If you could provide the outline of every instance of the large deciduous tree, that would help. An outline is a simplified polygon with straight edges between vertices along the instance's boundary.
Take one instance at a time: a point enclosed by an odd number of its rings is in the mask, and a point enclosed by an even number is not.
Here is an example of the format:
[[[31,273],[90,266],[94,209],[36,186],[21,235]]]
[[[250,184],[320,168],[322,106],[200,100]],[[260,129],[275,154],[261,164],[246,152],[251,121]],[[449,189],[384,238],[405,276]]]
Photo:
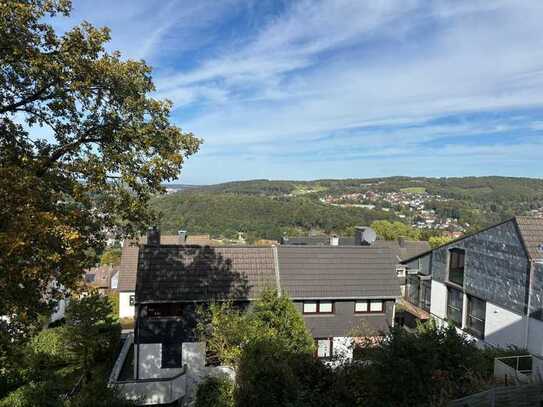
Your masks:
[[[171,102],[153,99],[154,87],[150,69],[144,62],[122,59],[118,52],[106,52],[104,45],[109,39],[108,28],[96,28],[86,22],[58,36],[50,23],[51,19],[68,15],[71,9],[70,0],[4,0],[0,5],[0,315],[9,315],[11,334],[24,333],[41,312],[49,311],[62,288],[76,287],[83,268],[96,262],[95,253],[103,248],[106,232],[113,232],[119,236],[132,234],[149,224],[154,216],[148,206],[148,200],[163,189],[160,183],[177,178],[184,159],[198,150],[200,140],[189,133],[184,133],[170,121]]]

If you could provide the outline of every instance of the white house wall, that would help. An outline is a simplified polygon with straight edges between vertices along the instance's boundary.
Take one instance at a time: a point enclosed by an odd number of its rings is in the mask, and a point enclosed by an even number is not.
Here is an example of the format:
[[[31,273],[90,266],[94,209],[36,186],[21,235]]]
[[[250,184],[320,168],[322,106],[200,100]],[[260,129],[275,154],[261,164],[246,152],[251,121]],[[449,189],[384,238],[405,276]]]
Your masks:
[[[543,321],[532,318],[529,319],[528,344],[528,351],[533,354],[543,357]]]
[[[446,303],[447,305],[447,290],[446,285],[438,281],[432,280],[431,285],[431,304],[430,313],[440,318],[446,318],[447,310]]]
[[[523,316],[503,308],[487,301],[486,305],[485,328],[485,342],[498,346],[504,347],[510,345],[514,345],[518,347],[525,347],[525,320]]]
[[[130,305],[130,296],[132,296],[136,293],[132,292],[119,292],[119,318],[135,318],[135,307],[132,305]]]

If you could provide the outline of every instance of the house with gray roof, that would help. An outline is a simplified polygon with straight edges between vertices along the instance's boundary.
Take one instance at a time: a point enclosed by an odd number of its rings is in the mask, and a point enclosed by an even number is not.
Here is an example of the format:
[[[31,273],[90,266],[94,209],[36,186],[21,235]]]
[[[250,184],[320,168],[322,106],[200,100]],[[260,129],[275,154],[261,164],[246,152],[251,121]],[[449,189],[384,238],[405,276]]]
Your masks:
[[[163,378],[177,375],[183,367],[183,346],[195,342],[196,307],[215,301],[231,300],[240,307],[249,306],[265,288],[273,288],[283,295],[288,295],[300,311],[308,328],[314,337],[318,348],[317,356],[324,358],[336,356],[351,358],[355,337],[375,337],[387,332],[394,319],[394,303],[400,295],[400,287],[395,268],[394,252],[388,247],[371,245],[331,246],[207,246],[179,244],[161,244],[160,233],[154,229],[148,236],[147,244],[141,246],[138,253],[135,297],[136,321],[134,336],[135,377],[139,379]]]
[[[405,296],[408,313],[420,319],[432,318],[441,323],[452,324],[483,345],[507,346],[512,345],[528,350],[532,355],[543,356],[543,218],[518,216],[403,261],[407,268],[407,286]]]
[[[135,315],[135,295],[136,279],[140,247],[147,242],[147,236],[143,236],[138,239],[130,240],[125,240],[122,247],[121,260],[118,273],[117,289],[119,292],[119,318],[124,318],[133,319]],[[206,234],[194,235],[190,234],[183,230],[180,230],[177,235],[161,235],[161,244],[170,245],[179,245],[183,244],[190,245],[213,246],[217,243]]]

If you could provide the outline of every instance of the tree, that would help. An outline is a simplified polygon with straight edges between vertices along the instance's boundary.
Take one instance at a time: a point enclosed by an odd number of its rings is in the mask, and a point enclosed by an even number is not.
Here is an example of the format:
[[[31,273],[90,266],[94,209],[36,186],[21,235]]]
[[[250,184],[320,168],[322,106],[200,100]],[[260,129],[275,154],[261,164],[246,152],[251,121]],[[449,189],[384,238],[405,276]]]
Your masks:
[[[420,236],[420,232],[417,230],[401,222],[391,222],[384,220],[380,220],[372,223],[371,226],[375,231],[382,239],[389,240],[395,240],[401,237],[412,238],[410,239],[419,240]]]
[[[119,343],[120,335],[120,327],[112,313],[112,309],[108,297],[101,295],[96,292],[93,292],[78,299],[73,299],[68,306],[66,312],[66,346],[70,352],[72,352],[82,371],[89,378],[93,365],[114,354],[114,350]]]
[[[232,302],[211,304],[208,309],[199,309],[198,330],[201,340],[206,341],[207,349],[214,354],[220,363],[236,367],[245,348],[250,344],[265,339],[270,339],[279,344],[286,352],[312,354],[314,347],[314,342],[306,327],[301,315],[287,295],[279,296],[276,290],[268,289],[263,292],[250,310],[246,311],[237,307]]]
[[[0,3],[0,186],[0,315],[9,315],[11,336],[21,336],[36,322],[40,313],[48,312],[66,289],[76,288],[84,268],[92,266],[104,245],[106,230],[118,236],[132,235],[152,222],[155,217],[148,204],[150,198],[163,190],[160,183],[177,178],[184,159],[198,151],[200,140],[170,123],[171,102],[154,99],[148,95],[154,90],[150,68],[142,61],[123,60],[118,52],[108,53],[103,46],[109,39],[109,30],[84,23],[58,36],[48,21],[58,14],[69,15],[71,8],[70,0],[8,0]]]
[[[120,264],[121,258],[121,249],[119,248],[107,248],[102,254],[100,258],[100,264],[103,265],[109,265],[116,266]]]
[[[445,236],[433,236],[428,239],[428,242],[431,248],[435,248],[444,245],[449,242],[453,240],[452,238]]]

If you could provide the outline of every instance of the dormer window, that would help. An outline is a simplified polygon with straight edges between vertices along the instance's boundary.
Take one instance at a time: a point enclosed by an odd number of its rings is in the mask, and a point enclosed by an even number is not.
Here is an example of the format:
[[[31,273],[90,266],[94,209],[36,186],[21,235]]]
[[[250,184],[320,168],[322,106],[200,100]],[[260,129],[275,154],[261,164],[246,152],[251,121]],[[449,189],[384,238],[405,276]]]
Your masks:
[[[456,284],[463,287],[464,276],[465,254],[465,250],[455,248],[450,250],[449,255],[449,282]]]

